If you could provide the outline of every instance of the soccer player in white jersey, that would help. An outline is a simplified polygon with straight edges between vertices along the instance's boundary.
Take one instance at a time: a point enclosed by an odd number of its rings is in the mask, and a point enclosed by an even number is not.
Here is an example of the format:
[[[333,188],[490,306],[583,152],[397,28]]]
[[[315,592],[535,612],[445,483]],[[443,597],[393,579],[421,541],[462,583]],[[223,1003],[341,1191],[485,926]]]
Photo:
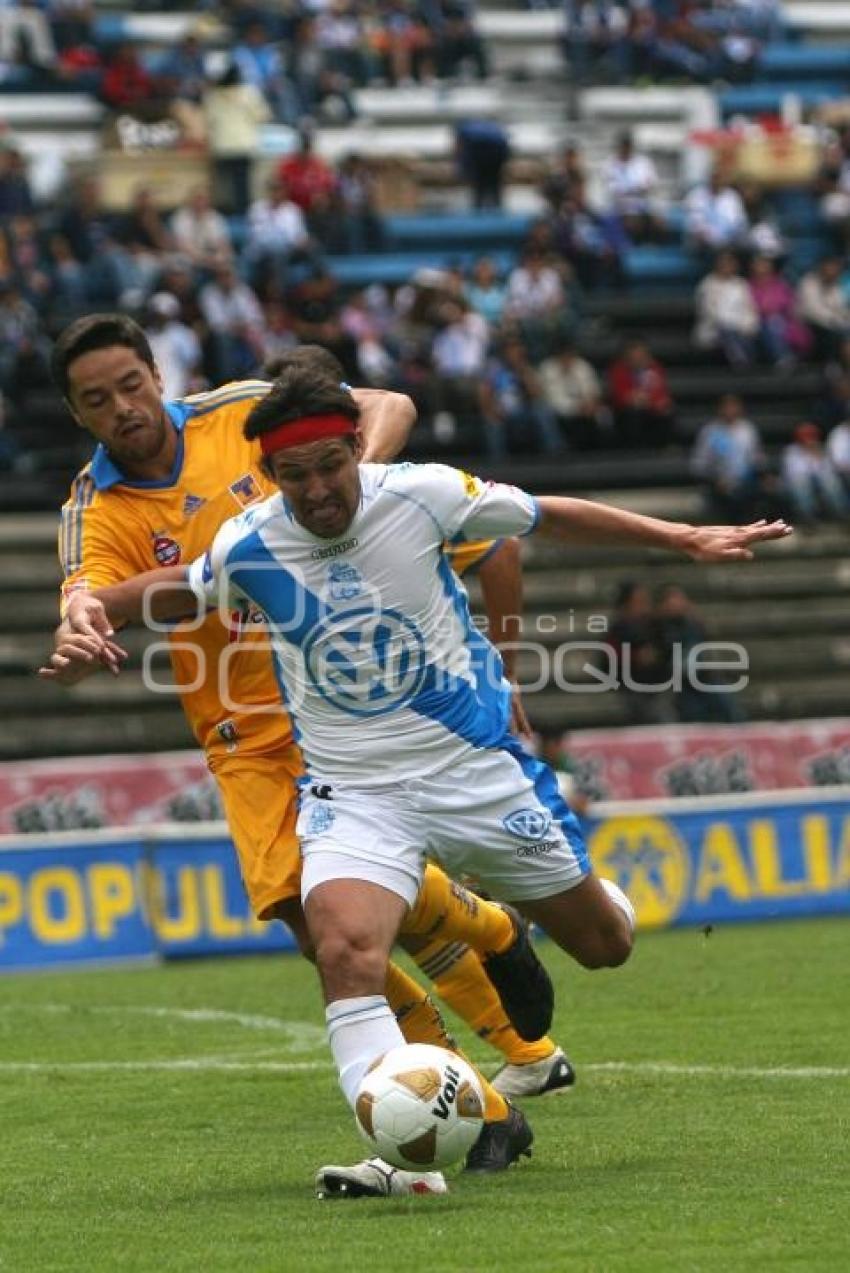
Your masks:
[[[402,917],[416,896],[426,856],[437,857],[451,873],[472,873],[493,895],[513,903],[586,968],[622,965],[632,948],[634,913],[622,891],[592,874],[577,821],[560,798],[553,773],[507,733],[511,696],[496,652],[470,622],[466,593],[446,565],[442,545],[455,539],[537,533],[562,542],[637,545],[668,549],[700,561],[749,560],[753,545],[789,534],[784,521],[739,527],[697,527],[645,517],[588,501],[531,495],[439,465],[360,465],[356,406],[349,395],[293,368],[245,421],[246,438],[259,438],[267,468],[282,493],[221,527],[209,552],[190,567],[149,573],[97,593],[111,622],[141,617],[144,602],[159,618],[185,613],[189,594],[226,612],[250,604],[266,613],[281,684],[307,767],[299,823],[303,860],[302,894],[325,996],[328,1033],[343,1092],[353,1107],[365,1071],[376,1058],[405,1041],[383,994],[387,961]],[[95,612],[84,594],[71,599],[84,624]]]

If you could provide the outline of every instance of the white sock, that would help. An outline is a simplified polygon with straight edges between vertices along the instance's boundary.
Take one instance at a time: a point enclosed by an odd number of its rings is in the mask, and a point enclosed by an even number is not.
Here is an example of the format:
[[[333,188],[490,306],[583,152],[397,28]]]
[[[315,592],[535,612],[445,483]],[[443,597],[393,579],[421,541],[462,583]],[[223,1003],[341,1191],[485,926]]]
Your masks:
[[[612,901],[621,911],[625,916],[631,931],[634,932],[636,924],[636,913],[630,901],[624,892],[612,881],[598,876],[601,885]]]
[[[325,1010],[329,1041],[338,1071],[340,1086],[353,1109],[363,1076],[374,1060],[391,1050],[405,1044],[405,1039],[384,995],[349,998],[332,1002]]]

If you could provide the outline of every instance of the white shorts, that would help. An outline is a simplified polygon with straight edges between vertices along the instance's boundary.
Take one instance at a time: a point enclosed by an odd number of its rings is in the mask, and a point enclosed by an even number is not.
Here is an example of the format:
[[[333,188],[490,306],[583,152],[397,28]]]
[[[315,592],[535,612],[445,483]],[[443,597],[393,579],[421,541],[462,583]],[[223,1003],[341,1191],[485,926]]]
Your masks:
[[[590,870],[581,828],[561,797],[554,773],[510,738],[503,749],[479,751],[438,775],[370,789],[328,784],[312,777],[303,790],[297,828],[303,858],[302,900],[317,884],[341,877],[372,882],[393,891],[412,905],[418,892],[426,859],[437,859],[451,876],[470,876],[495,897],[510,901],[541,899],[575,886]]]

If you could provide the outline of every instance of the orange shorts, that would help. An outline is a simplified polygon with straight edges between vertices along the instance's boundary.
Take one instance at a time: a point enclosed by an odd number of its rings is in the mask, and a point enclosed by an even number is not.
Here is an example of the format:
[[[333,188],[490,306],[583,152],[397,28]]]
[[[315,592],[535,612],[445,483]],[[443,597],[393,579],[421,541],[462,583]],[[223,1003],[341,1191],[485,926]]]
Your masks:
[[[298,807],[296,781],[304,772],[300,751],[293,742],[285,747],[263,755],[217,757],[213,770],[239,861],[243,882],[255,915],[261,920],[273,918],[270,912],[276,902],[300,896],[301,862],[299,842],[295,832]]]

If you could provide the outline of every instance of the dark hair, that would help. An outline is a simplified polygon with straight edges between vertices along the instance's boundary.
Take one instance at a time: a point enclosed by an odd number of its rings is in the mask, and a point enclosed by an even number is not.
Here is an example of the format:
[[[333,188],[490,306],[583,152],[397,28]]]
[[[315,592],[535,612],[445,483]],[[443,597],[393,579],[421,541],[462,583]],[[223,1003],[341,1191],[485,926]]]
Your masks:
[[[268,395],[251,410],[245,422],[243,431],[246,440],[253,440],[281,425],[299,420],[306,417],[331,413],[342,415],[355,422],[359,419],[360,411],[352,395],[340,385],[338,378],[329,375],[306,363],[302,365],[293,364],[286,367],[274,382]]]
[[[130,318],[121,314],[93,314],[78,319],[62,332],[54,345],[51,356],[51,373],[54,381],[66,399],[69,394],[69,367],[76,359],[90,352],[115,346],[124,346],[134,351],[137,355],[152,371],[155,367],[155,359],[146,335],[140,326]]]
[[[335,355],[328,349],[318,344],[304,344],[267,359],[262,366],[262,378],[275,381],[290,367],[304,367],[327,376],[335,377],[338,384],[345,380],[344,368]]]

